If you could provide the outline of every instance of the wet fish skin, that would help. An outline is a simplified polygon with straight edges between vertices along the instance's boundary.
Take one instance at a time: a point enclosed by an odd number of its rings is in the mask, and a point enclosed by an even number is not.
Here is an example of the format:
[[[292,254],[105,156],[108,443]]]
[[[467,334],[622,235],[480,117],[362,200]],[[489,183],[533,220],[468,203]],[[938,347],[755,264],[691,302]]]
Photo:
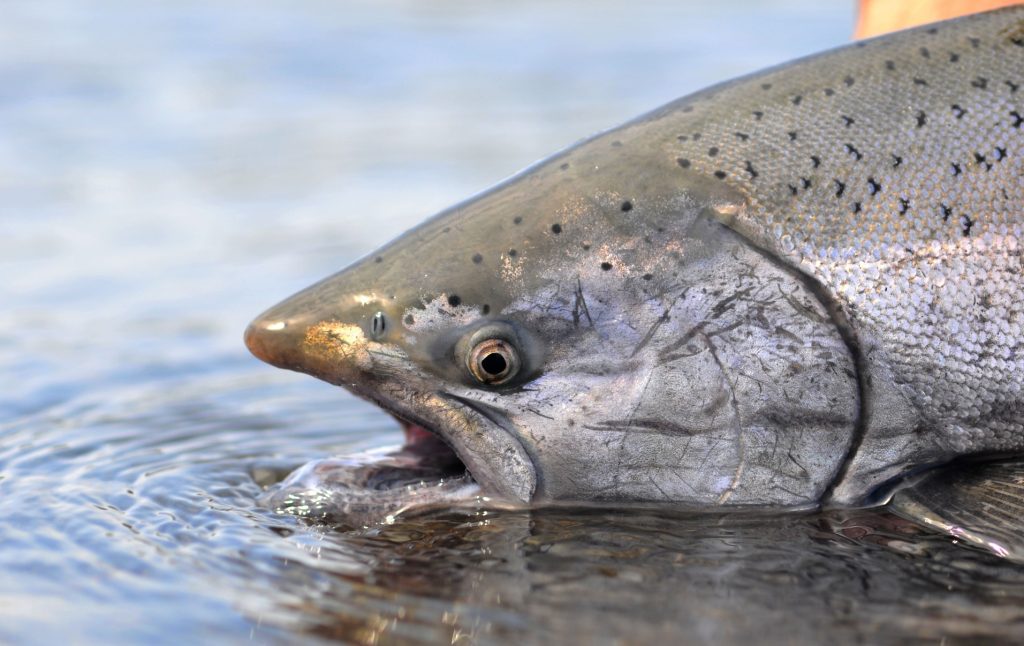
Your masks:
[[[866,41],[710,88],[590,139],[435,217],[362,261],[266,311],[246,331],[252,352],[277,366],[300,370],[347,388],[445,437],[485,489],[519,500],[645,500],[697,505],[767,505],[785,507],[863,502],[880,484],[963,454],[1019,451],[1024,445],[1022,419],[1022,295],[1019,244],[1024,217],[1024,8],[1015,7]],[[472,344],[483,338],[501,338],[517,350],[523,367],[511,383],[495,387],[479,383],[465,367]]]

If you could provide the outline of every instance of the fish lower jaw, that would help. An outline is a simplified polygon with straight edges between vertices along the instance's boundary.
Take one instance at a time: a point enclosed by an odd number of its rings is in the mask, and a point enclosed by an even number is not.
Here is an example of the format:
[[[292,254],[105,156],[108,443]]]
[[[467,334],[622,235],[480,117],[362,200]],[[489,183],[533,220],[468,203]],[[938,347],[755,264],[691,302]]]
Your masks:
[[[486,457],[498,455],[498,451],[485,449],[478,453],[455,448],[452,443],[442,432],[424,424],[412,421],[393,411],[388,411],[396,420],[403,430],[405,441],[401,451],[420,456],[434,464],[444,464],[448,473],[460,472],[466,483],[477,487],[481,500],[500,503],[503,508],[514,508],[530,503],[535,486],[535,480],[532,462],[524,469],[521,464],[517,468],[507,469],[505,459],[495,465]],[[525,455],[518,443],[501,428],[485,428],[481,431],[499,445],[508,444],[501,452],[506,455]]]
[[[511,422],[472,399],[442,391],[426,392],[412,390],[397,380],[380,380],[372,384],[321,377],[376,405],[398,421],[406,435],[406,447],[415,452],[422,451],[435,457],[442,455],[457,463],[480,488],[480,494],[489,505],[491,501],[518,507],[532,504],[538,489],[538,475],[532,458]]]

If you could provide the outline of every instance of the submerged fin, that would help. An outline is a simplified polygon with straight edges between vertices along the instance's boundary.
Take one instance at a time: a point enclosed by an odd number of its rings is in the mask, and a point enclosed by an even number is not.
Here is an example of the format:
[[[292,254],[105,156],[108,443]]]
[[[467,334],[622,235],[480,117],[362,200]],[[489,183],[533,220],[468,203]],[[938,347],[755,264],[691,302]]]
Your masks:
[[[1024,457],[992,462],[960,464],[930,472],[916,482],[896,492],[890,501],[889,508],[897,514],[1019,563],[1024,563]]]

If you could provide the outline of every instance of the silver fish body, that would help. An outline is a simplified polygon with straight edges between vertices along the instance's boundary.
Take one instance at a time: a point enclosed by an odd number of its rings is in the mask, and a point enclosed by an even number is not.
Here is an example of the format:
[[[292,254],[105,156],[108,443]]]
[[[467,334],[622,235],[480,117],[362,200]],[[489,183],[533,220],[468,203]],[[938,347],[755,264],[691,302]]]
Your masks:
[[[863,503],[885,483],[963,455],[1015,453],[1024,448],[1024,289],[1020,276],[1024,212],[1024,7],[1013,7],[861,42],[707,89],[556,154],[492,189],[441,213],[363,260],[266,311],[247,329],[246,342],[256,355],[277,366],[310,373],[377,402],[400,418],[440,434],[486,491],[522,501],[597,500],[788,507]]]

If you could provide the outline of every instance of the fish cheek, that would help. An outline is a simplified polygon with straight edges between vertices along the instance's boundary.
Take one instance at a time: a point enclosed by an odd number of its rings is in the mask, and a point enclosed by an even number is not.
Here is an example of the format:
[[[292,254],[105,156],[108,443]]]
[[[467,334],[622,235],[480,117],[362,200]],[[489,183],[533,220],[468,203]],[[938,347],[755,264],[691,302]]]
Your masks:
[[[680,248],[700,251],[684,255],[678,276],[641,299],[629,299],[635,285],[625,282],[614,285],[621,295],[596,293],[591,301],[595,343],[582,330],[571,347],[559,347],[537,387],[544,397],[531,407],[540,414],[523,413],[519,425],[532,434],[546,494],[553,498],[660,501],[701,505],[753,505],[803,507],[815,504],[833,480],[850,445],[859,410],[856,370],[850,352],[829,313],[799,275],[749,245],[731,230],[713,223],[690,230],[697,237]],[[619,313],[601,311],[602,303],[622,303]]]

